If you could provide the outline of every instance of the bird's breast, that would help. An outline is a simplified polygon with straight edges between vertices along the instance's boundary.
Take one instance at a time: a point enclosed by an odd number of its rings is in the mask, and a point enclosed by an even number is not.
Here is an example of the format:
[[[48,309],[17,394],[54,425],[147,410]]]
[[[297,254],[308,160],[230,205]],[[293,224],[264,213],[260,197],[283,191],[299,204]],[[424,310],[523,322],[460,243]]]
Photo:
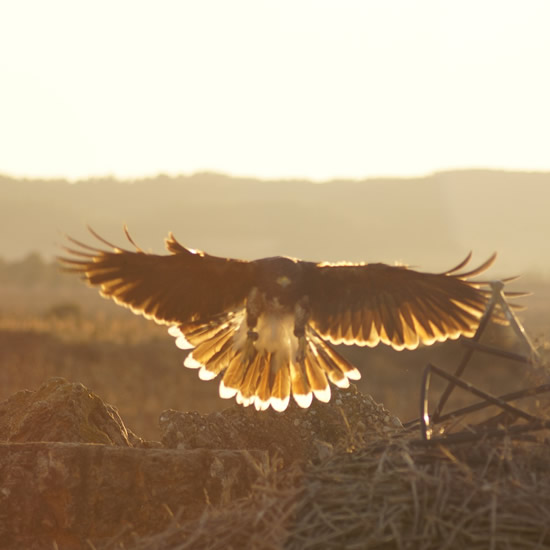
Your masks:
[[[296,353],[298,342],[294,332],[295,321],[293,312],[282,306],[274,299],[269,302],[269,304],[258,318],[257,324],[254,330],[258,336],[253,345],[259,353],[276,353],[280,357],[290,358]],[[244,349],[248,332],[248,328],[244,318],[234,337],[234,347],[239,350]]]

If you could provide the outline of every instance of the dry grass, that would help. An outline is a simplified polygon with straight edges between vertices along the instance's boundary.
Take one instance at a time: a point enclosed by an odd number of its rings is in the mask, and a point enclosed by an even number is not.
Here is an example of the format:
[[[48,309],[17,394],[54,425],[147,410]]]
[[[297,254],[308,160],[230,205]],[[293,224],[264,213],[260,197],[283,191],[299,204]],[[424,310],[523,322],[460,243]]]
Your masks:
[[[342,447],[319,463],[307,465],[303,470],[279,471],[273,467],[264,470],[257,486],[249,498],[236,501],[226,508],[208,510],[199,520],[178,525],[176,521],[167,531],[138,541],[132,550],[249,549],[324,550],[373,548],[438,550],[454,548],[502,549],[533,549],[550,547],[550,447],[547,442],[521,442],[508,439],[480,441],[475,446],[421,445],[407,435],[372,442],[353,451]]]
[[[83,383],[107,402],[117,407],[130,429],[147,439],[159,439],[158,418],[162,411],[169,408],[207,412],[220,409],[227,404],[217,397],[217,386],[197,380],[196,372],[183,368],[182,363],[185,356],[175,345],[165,329],[132,315],[108,317],[102,311],[75,319],[58,319],[40,315],[18,315],[0,316],[0,400],[6,399],[15,392],[25,389],[34,390],[51,377],[60,376],[72,381]]]
[[[305,495],[297,513],[297,525],[287,544],[287,548],[326,548],[378,547],[428,549],[459,548],[535,548],[541,543],[550,544],[550,476],[547,468],[540,477],[528,466],[532,449],[505,442],[495,445],[495,441],[480,443],[476,449],[425,448],[412,445],[404,438],[376,448],[367,448],[358,453],[339,456],[312,469],[307,476]],[[550,449],[546,446],[535,449],[544,452],[546,459],[550,458]]]
[[[78,315],[62,317],[51,315],[52,306],[33,312],[28,309],[0,313],[0,401],[23,389],[35,389],[50,377],[59,376],[84,384],[117,408],[128,425],[135,433],[147,439],[158,439],[158,417],[163,410],[170,408],[186,411],[213,412],[227,407],[229,403],[218,398],[218,381],[205,382],[199,380],[195,371],[181,367],[186,354],[176,347],[165,329],[93,295],[99,307],[95,310],[83,308]],[[428,361],[453,371],[464,351],[458,342],[421,349],[414,352],[396,352],[383,346],[373,349],[361,349],[341,346],[340,351],[359,367],[363,377],[357,386],[361,391],[371,395],[404,421],[419,416],[419,390],[422,371]],[[467,379],[496,395],[536,384],[531,379],[535,373],[516,364],[479,355],[465,374]],[[471,396],[457,391],[447,410],[472,403]],[[443,386],[443,381],[436,379],[433,383],[434,396]],[[544,349],[544,342],[540,349],[549,356],[550,349]]]

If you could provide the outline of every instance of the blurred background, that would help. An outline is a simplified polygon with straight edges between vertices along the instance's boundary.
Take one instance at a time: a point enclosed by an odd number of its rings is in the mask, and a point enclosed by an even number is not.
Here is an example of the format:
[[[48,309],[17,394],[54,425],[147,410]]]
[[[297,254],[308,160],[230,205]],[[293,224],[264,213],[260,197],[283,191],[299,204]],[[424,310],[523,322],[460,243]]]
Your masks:
[[[26,0],[0,4],[0,401],[21,389],[34,389],[52,375],[83,383],[119,409],[128,426],[144,437],[155,438],[157,417],[165,408],[210,412],[230,405],[217,397],[217,381],[199,383],[195,372],[182,367],[183,355],[163,329],[103,299],[76,278],[59,273],[55,261],[67,234],[92,244],[86,223],[113,242],[124,246],[123,223],[143,249],[162,254],[164,237],[171,230],[182,244],[218,255],[251,259],[279,254],[320,261],[404,262],[423,270],[443,271],[459,262],[471,249],[478,264],[495,251],[500,255],[487,277],[524,276],[510,287],[535,293],[521,301],[528,309],[519,316],[542,353],[548,349],[550,289],[550,106],[550,75],[547,70],[549,4],[543,1],[419,2],[244,0],[79,2]],[[428,360],[452,368],[464,352],[457,342],[411,352],[349,348],[341,350],[363,371],[360,387],[405,421],[418,413],[418,381]],[[481,357],[473,374],[493,393],[525,386],[537,372]],[[514,349],[514,337],[506,330],[492,330],[487,338]]]

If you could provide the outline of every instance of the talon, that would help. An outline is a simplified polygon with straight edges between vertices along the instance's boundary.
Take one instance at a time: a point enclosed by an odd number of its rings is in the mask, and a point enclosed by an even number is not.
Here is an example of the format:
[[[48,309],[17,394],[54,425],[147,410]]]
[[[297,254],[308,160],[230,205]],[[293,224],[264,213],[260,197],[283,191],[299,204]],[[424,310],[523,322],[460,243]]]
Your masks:
[[[305,359],[305,354],[307,343],[305,336],[300,336],[298,339],[298,346],[296,356],[296,360],[298,363],[302,363]]]
[[[245,343],[244,350],[243,354],[245,362],[248,363],[254,358],[257,352],[254,342],[258,339],[258,333],[250,329],[247,334],[247,338]]]
[[[306,296],[301,299],[296,303],[294,313],[295,319],[294,334],[298,339],[298,348],[296,354],[296,361],[299,363],[303,363],[305,359],[305,354],[307,345],[307,341],[305,336],[306,328],[310,315],[309,298]]]

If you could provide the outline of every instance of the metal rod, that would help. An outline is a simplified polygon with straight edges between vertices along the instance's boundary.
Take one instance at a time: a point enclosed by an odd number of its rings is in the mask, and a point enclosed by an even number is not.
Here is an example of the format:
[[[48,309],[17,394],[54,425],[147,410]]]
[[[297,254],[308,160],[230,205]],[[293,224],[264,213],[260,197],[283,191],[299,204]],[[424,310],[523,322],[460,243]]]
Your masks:
[[[537,363],[531,357],[527,357],[519,354],[491,346],[490,346],[469,340],[465,340],[461,343],[466,347],[471,347],[478,351],[498,356],[515,361],[521,363],[533,365]]]
[[[478,441],[487,437],[497,437],[514,436],[533,431],[550,428],[550,420],[536,419],[535,421],[510,427],[506,429],[501,428],[491,429],[486,429],[475,432],[469,432],[465,431],[449,434],[444,437],[437,437],[426,439],[424,438],[411,441],[414,444],[439,444],[442,440],[446,443],[460,443]]]
[[[497,398],[506,402],[527,397],[531,397],[543,393],[550,392],[550,384],[545,384],[543,385],[514,392],[500,396]],[[476,404],[453,411],[439,417],[438,421],[443,422],[447,420],[481,410],[493,405],[493,403],[481,402]]]
[[[534,416],[520,409],[509,404],[505,401],[499,398],[481,390],[455,376],[432,364],[428,364],[423,375],[421,390],[421,431],[423,439],[430,439],[432,434],[429,412],[429,407],[427,395],[432,371],[451,382],[453,382],[453,387],[458,386],[465,390],[506,411],[510,412],[516,416],[532,421],[539,420]],[[431,423],[435,423],[434,419]]]
[[[478,327],[471,341],[478,342],[490,319],[497,302],[498,296],[504,285],[501,281],[491,282],[492,294],[484,314],[481,319]],[[441,414],[445,405],[456,385],[454,380],[449,382],[442,394],[433,414],[433,421],[436,422]],[[470,347],[466,351],[460,363],[454,373],[455,380],[461,377],[475,350]]]
[[[432,429],[430,423],[428,396],[429,387],[431,378],[431,373],[432,369],[430,364],[428,364],[423,373],[421,383],[420,408],[420,417],[419,417],[422,439],[427,440],[431,439],[432,433]]]
[[[526,344],[531,356],[531,364],[541,364],[541,358],[523,327],[517,317],[507,303],[501,287],[498,291],[497,300],[517,336],[518,336],[519,340]],[[493,287],[493,292],[495,292],[495,287]]]
[[[540,419],[506,402],[550,391],[550,384],[509,393],[497,398],[460,379],[475,351],[487,353],[526,364],[537,365],[541,363],[541,358],[519,321],[507,303],[503,292],[504,284],[500,281],[489,282],[492,290],[491,296],[474,336],[470,339],[462,341],[467,349],[453,375],[432,364],[428,364],[423,372],[420,395],[420,417],[405,424],[406,429],[420,422],[422,441],[431,441],[433,433],[433,425],[448,419],[455,418],[480,410],[493,405],[531,422],[528,426],[513,426],[506,430],[493,430],[483,429],[482,434],[494,436],[525,431],[542,427],[550,427],[550,421]],[[529,351],[529,357],[483,344],[479,341],[497,305],[501,307],[504,314],[520,341],[526,345]],[[481,398],[482,402],[442,415],[443,409],[451,394],[457,386]],[[432,372],[447,380],[448,384],[442,394],[431,418],[429,412],[428,395]],[[461,432],[457,434],[448,434],[444,439],[462,440],[466,441],[478,439],[480,435],[469,432]]]
[[[544,384],[542,385],[498,396],[498,398],[504,401],[511,401],[527,397],[531,397],[543,393],[550,392],[550,384]],[[484,409],[493,405],[494,404],[483,401],[469,406],[458,409],[440,416],[437,421],[440,423],[447,420],[461,416]],[[421,421],[420,417],[402,424],[407,429],[415,426]],[[421,387],[421,394],[424,390],[424,384]],[[421,416],[424,414],[424,408],[422,407]],[[424,401],[425,400],[421,399],[422,406]],[[435,423],[432,417],[431,422]]]

